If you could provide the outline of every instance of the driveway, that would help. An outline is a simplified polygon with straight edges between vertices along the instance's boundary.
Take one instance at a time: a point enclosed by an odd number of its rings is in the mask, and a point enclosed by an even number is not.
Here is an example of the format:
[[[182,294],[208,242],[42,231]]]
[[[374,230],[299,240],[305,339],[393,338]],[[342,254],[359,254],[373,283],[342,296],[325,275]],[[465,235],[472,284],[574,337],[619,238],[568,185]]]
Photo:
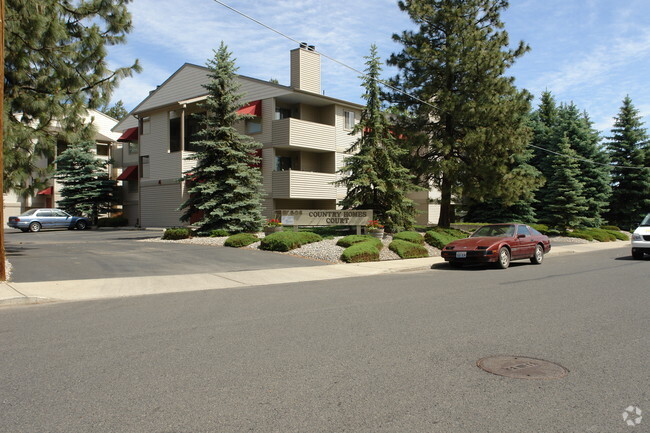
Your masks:
[[[103,230],[70,231],[66,230],[43,231],[38,233],[25,233],[15,230],[5,230],[6,256],[12,266],[11,282],[28,282],[150,276],[173,275],[298,267],[322,266],[326,263],[257,250],[167,243],[143,242],[160,236],[162,232],[154,231]]]

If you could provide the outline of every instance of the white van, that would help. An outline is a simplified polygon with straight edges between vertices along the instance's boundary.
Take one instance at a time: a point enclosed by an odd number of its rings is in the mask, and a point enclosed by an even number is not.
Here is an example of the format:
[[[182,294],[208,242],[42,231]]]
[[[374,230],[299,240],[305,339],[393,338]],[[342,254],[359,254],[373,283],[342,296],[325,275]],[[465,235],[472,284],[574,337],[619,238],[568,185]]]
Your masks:
[[[650,254],[650,212],[643,220],[638,228],[634,232],[631,239],[632,255],[634,259],[643,259],[644,254]]]

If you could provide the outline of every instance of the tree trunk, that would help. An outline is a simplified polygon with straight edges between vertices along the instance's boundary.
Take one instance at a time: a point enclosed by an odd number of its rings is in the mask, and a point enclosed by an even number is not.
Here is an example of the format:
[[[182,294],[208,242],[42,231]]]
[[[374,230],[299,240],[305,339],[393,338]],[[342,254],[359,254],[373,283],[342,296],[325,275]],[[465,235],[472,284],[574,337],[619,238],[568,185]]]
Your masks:
[[[438,224],[439,227],[448,228],[450,227],[452,214],[451,209],[451,199],[452,195],[451,190],[451,185],[446,176],[443,175],[443,179],[441,187],[441,206],[439,219]]]

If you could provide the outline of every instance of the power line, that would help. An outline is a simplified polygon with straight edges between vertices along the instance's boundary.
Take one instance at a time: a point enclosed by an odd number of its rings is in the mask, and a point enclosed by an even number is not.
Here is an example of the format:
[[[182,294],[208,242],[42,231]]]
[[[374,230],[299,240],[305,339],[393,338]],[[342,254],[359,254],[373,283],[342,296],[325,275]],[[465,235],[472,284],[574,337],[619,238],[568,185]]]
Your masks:
[[[638,170],[642,170],[648,167],[639,167],[625,166],[614,164],[601,163],[591,160],[559,153],[551,150],[547,149],[531,144],[527,145],[529,146],[555,155],[563,156],[580,161],[608,167],[613,168],[631,169]]]
[[[242,12],[219,0],[214,0],[215,2],[247,19],[252,21],[261,26],[297,44],[300,45],[303,43],[274,28]],[[394,86],[389,83],[376,78],[377,82],[395,91],[416,101],[435,109],[439,109],[437,107],[426,101],[425,101]],[[370,78],[367,74],[336,59],[322,52],[315,50],[315,52],[335,63],[340,65],[360,75],[365,78]],[[641,170],[646,167],[638,167],[620,166],[613,164],[607,164],[576,157],[570,157],[574,159],[599,165],[610,167]],[[559,153],[530,144],[528,146],[553,154],[560,155]]]

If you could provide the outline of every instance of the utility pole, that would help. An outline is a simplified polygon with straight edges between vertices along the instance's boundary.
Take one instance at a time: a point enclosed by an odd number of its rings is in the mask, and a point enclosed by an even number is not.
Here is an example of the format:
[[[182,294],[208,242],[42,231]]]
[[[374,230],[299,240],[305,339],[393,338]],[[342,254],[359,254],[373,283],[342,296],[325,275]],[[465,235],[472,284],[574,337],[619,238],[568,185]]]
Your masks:
[[[3,183],[4,169],[4,157],[3,153],[4,145],[3,125],[4,105],[4,72],[5,44],[4,32],[5,28],[5,0],[0,0],[0,89],[0,281],[6,281],[5,253],[4,240],[4,187]]]

